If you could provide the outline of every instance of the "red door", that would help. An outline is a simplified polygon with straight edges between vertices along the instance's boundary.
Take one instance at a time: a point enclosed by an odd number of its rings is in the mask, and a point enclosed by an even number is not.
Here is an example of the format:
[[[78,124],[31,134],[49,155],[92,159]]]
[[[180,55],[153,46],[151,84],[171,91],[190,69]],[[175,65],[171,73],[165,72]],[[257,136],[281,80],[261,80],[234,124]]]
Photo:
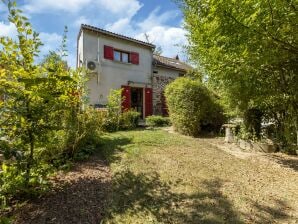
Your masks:
[[[152,88],[145,88],[145,117],[153,115],[152,114],[153,109],[152,106]]]
[[[122,93],[122,99],[123,97],[122,106],[122,111],[125,111],[130,109],[131,107],[131,91],[130,86],[121,86],[122,90],[123,88]]]

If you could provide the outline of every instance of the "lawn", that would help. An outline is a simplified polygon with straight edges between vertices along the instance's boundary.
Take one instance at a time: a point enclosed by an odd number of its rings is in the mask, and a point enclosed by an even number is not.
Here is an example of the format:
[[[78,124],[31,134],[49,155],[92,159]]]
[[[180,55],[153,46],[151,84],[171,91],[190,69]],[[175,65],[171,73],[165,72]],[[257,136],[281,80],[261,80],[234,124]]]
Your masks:
[[[227,149],[222,150],[217,147],[224,145],[222,139],[206,138],[192,138],[173,133],[169,133],[163,130],[146,130],[140,129],[135,131],[119,132],[103,135],[100,139],[102,143],[97,154],[83,162],[76,163],[70,171],[66,172],[61,171],[53,179],[53,187],[48,194],[29,201],[10,213],[17,224],[62,223],[104,223],[108,224],[117,223],[133,224],[160,223],[215,223],[295,223],[298,218],[298,172],[298,158],[280,155],[258,154],[230,153]]]
[[[212,139],[196,139],[176,134],[171,134],[162,130],[136,130],[138,131],[119,132],[103,136],[102,149],[111,168],[112,180],[104,223],[236,223],[293,223],[297,220],[298,202],[298,194],[297,190],[298,182],[297,170],[282,167],[269,161],[250,158],[246,159],[240,159],[211,145]]]

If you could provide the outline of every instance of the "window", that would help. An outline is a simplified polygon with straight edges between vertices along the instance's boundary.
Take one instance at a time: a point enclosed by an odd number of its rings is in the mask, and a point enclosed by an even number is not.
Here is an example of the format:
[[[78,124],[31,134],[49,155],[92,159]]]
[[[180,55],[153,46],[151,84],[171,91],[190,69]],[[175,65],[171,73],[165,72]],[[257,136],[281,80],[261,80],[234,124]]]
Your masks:
[[[128,63],[129,61],[129,54],[128,53],[124,53],[123,51],[122,56],[122,62]]]
[[[123,62],[125,63],[129,63],[129,53],[120,51],[118,50],[114,50],[114,60],[117,61]]]
[[[121,61],[121,52],[115,50],[114,53],[114,60],[119,61]]]
[[[125,63],[129,63],[137,65],[139,65],[140,60],[139,59],[139,54],[138,52],[134,52],[124,51],[118,49],[114,49],[113,47],[104,45],[104,58],[109,60],[122,62]]]

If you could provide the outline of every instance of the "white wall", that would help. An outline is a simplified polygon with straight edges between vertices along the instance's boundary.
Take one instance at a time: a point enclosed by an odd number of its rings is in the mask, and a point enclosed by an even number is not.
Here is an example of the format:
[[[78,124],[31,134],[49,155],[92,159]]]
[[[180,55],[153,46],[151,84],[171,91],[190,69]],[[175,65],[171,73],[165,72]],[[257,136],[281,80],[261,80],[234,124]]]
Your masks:
[[[83,57],[84,59],[83,54],[83,34],[82,32],[78,38],[78,50],[77,55],[78,53],[77,58],[77,67],[80,67],[81,65],[81,60],[83,63]]]
[[[87,87],[89,88],[89,96],[90,104],[101,104],[105,105],[107,103],[107,99],[110,89],[117,89],[121,88],[121,85],[127,85],[128,81],[151,84],[152,64],[152,51],[150,47],[143,46],[132,42],[91,32],[83,30],[83,41],[78,43],[83,45],[83,61],[90,60],[97,61],[98,50],[99,48],[99,56],[101,63],[101,70],[98,84],[97,79],[97,74],[90,75],[90,79],[87,83]],[[119,50],[138,52],[139,54],[139,65],[123,63],[104,59],[104,45],[111,46]],[[79,45],[78,52],[82,51],[81,47]],[[97,42],[99,37],[99,43]]]

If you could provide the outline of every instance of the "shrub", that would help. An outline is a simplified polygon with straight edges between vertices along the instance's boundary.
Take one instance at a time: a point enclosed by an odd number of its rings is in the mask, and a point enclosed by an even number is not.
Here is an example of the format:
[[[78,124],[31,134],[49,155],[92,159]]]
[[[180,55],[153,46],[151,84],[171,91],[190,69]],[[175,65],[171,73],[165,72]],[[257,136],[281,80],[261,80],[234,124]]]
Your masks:
[[[104,130],[109,132],[118,131],[120,127],[121,109],[122,97],[121,95],[122,89],[118,89],[116,90],[110,90],[109,97],[108,95],[107,112],[106,117],[104,121],[104,127],[103,125]]]
[[[208,107],[206,111],[205,115],[201,121],[201,126],[200,124],[201,130],[202,132],[206,132],[219,133],[222,126],[225,122],[226,122],[227,118],[224,113],[224,111],[221,105],[218,103],[216,98],[210,92],[210,99]]]
[[[105,115],[103,123],[102,130],[110,132],[117,131],[121,129],[124,130],[132,129],[137,127],[139,118],[141,113],[131,110],[121,112],[121,104],[123,100],[121,95],[122,89],[118,89],[116,90],[111,90],[109,95],[108,97],[107,112]]]
[[[179,132],[183,134],[189,135],[196,136],[200,133],[202,128],[207,128],[208,131],[217,131],[222,124],[223,120],[223,115],[221,107],[215,101],[214,97],[211,96],[211,94],[206,87],[204,87],[200,81],[190,79],[190,78],[181,77],[177,79],[166,87],[165,94],[169,111],[171,121],[175,129]]]
[[[171,123],[169,118],[167,117],[165,117],[153,115],[154,116],[150,116],[146,118],[146,125],[152,127],[158,127],[169,126]]]
[[[130,130],[136,128],[138,126],[138,122],[140,117],[140,113],[133,110],[129,110],[124,112],[123,112],[120,117],[120,127],[118,127],[122,130]]]
[[[105,113],[90,107],[86,107],[85,110],[77,112],[77,113],[69,115],[67,132],[66,134],[67,138],[66,147],[65,145],[66,151],[66,155],[71,158],[74,157],[77,152],[84,147],[88,145],[94,145],[98,138],[100,132],[103,128],[105,116]]]

